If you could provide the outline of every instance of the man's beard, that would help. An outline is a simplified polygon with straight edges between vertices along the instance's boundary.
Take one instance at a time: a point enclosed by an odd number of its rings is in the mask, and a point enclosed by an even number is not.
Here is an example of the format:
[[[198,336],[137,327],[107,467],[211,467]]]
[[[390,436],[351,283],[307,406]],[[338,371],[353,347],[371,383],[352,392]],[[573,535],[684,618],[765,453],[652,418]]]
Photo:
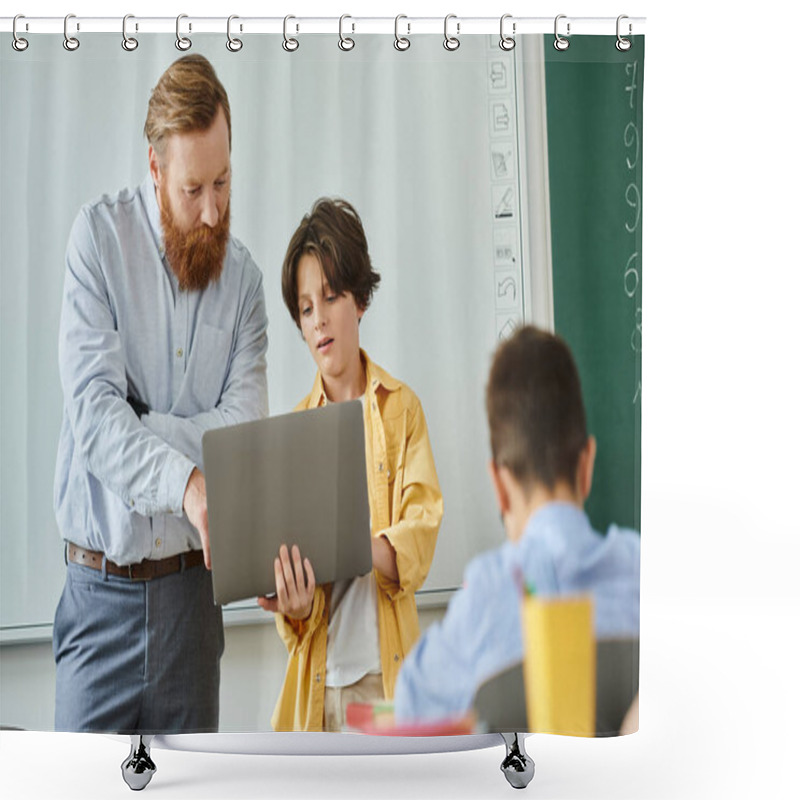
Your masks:
[[[179,228],[175,222],[167,192],[162,192],[161,197],[161,221],[167,258],[182,290],[191,291],[195,290],[202,291],[213,281],[218,280],[222,272],[230,228],[230,199],[223,215],[214,228],[204,225],[187,232]]]

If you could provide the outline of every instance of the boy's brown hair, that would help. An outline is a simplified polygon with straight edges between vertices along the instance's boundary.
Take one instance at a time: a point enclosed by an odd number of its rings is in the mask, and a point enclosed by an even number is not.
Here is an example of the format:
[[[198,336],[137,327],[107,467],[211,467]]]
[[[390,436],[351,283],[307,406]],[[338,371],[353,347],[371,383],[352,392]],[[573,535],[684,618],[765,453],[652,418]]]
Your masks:
[[[559,337],[529,325],[519,327],[512,336],[498,347],[494,356],[486,392],[486,403],[493,461],[499,466],[505,466],[527,491],[537,482],[552,490],[559,481],[566,481],[571,487],[575,483],[580,454],[589,439],[578,371],[567,344]]]
[[[164,72],[151,94],[144,132],[159,158],[163,158],[166,139],[172,134],[209,130],[221,106],[228,126],[229,144],[231,140],[231,117],[227,93],[210,62],[203,55],[193,54],[178,59]]]
[[[380,276],[372,267],[366,238],[359,215],[351,204],[341,199],[320,198],[314,204],[310,212],[305,215],[290,241],[282,267],[282,293],[285,304],[298,328],[300,324],[297,284],[297,270],[301,257],[306,254],[313,254],[318,258],[329,287],[334,294],[351,292],[359,309],[366,310],[380,281]]]

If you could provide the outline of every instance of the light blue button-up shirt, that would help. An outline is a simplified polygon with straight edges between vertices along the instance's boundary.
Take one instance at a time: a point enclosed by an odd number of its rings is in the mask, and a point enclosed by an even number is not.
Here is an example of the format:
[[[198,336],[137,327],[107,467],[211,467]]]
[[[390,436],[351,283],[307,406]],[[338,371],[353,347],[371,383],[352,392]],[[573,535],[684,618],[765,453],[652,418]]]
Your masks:
[[[150,176],[139,188],[104,197],[82,207],[72,228],[66,252],[66,270],[59,339],[59,365],[64,398],[64,414],[58,449],[54,493],[56,517],[62,537],[86,548],[104,552],[112,562],[125,565],[201,548],[200,536],[182,512],[184,490],[193,467],[202,468],[201,437],[205,430],[260,418],[267,415],[266,355],[267,323],[261,273],[244,245],[230,236],[220,279],[201,291],[181,291],[164,254],[160,212]],[[134,394],[152,410],[139,420],[125,399]]]
[[[598,637],[639,635],[640,537],[636,532],[611,525],[605,538],[593,530],[584,511],[568,503],[551,503],[539,509],[530,519],[518,544],[508,542],[473,559],[466,568],[464,586],[452,599],[443,620],[427,630],[403,663],[395,689],[395,716],[398,721],[445,719],[468,711],[479,686],[489,678],[523,659],[523,647],[520,608],[520,580],[534,586],[538,596],[590,594],[593,600],[595,632]]]

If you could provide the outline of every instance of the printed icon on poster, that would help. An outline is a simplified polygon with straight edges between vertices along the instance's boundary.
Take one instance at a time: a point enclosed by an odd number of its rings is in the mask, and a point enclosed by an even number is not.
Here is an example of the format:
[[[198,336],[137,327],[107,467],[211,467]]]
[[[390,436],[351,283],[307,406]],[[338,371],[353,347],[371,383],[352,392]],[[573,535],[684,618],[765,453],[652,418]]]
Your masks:
[[[507,272],[495,273],[495,306],[498,311],[516,309],[518,305],[518,297],[519,293],[518,282],[518,277],[515,273]]]
[[[491,177],[493,181],[506,180],[513,180],[516,176],[514,157],[514,144],[510,141],[498,141],[491,144]]]
[[[492,186],[492,203],[493,213],[495,220],[511,221],[516,219],[517,212],[516,207],[516,191],[513,185]]]
[[[509,88],[509,68],[507,59],[497,59],[489,61],[489,85],[491,93],[506,92]]]
[[[507,339],[522,322],[520,315],[516,314],[496,314],[496,329],[498,342]]]
[[[512,102],[508,99],[500,99],[490,102],[490,118],[491,132],[493,136],[502,135],[507,135],[513,132],[514,128],[513,119],[513,107]]]
[[[515,227],[507,227],[497,226],[493,233],[493,256],[495,268],[514,267],[518,265],[518,234]]]

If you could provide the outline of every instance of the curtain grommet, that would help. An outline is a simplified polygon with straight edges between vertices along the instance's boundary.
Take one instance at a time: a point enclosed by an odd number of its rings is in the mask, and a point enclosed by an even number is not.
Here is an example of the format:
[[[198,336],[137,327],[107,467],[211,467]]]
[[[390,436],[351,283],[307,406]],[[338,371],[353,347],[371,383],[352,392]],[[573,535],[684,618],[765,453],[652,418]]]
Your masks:
[[[231,24],[234,19],[239,19],[238,15],[229,15],[227,22],[227,36],[226,47],[231,53],[239,52],[243,47],[243,43],[241,39],[232,36],[231,31]]]
[[[19,14],[14,16],[12,26],[12,46],[15,51],[19,52],[23,52],[28,48],[29,44],[28,40],[22,37],[20,37],[17,31],[17,24],[19,19],[25,19],[25,15]]]
[[[182,35],[180,31],[180,24],[182,19],[188,18],[188,14],[179,14],[176,19],[176,38],[175,45],[178,50],[185,52],[189,50],[192,45],[191,39]],[[191,31],[191,24],[188,29]]]
[[[406,22],[407,28],[407,36],[402,38],[399,34],[399,23],[401,19],[407,19],[406,15],[402,14],[395,17],[395,32],[394,30],[395,37],[394,46],[396,50],[403,52],[409,49],[411,45],[411,41],[407,37],[410,33],[410,23]]]
[[[134,15],[130,14],[126,14],[123,18],[122,25],[122,40],[121,44],[122,48],[128,52],[132,52],[138,48],[139,43],[137,38],[128,36],[127,31],[127,23],[129,19],[134,19]],[[138,24],[136,28],[138,31]]]
[[[299,47],[299,43],[298,39],[288,36],[288,26],[289,20],[294,20],[297,18],[292,15],[288,15],[284,17],[283,28],[283,38],[282,47],[287,52],[295,52]],[[299,32],[299,26],[296,24],[296,32]]]
[[[620,32],[622,20],[629,19],[628,15],[621,15],[617,18],[616,27],[616,34],[617,40],[615,44],[616,49],[621,52],[627,52],[632,46],[631,40],[622,36]],[[629,21],[628,26],[628,36],[632,36],[632,25]]]
[[[444,38],[443,45],[445,49],[451,52],[457,50],[460,46],[460,42],[458,35],[460,32],[460,22],[456,22],[456,36],[450,36],[448,30],[450,19],[457,19],[456,14],[447,14],[444,20]]]
[[[70,36],[68,30],[68,24],[70,19],[76,19],[76,14],[67,14],[64,19],[64,35],[63,48],[70,52],[73,52],[79,48],[80,42],[78,38],[73,36]],[[76,23],[76,30],[79,31],[79,23]]]
[[[515,46],[516,23],[512,21],[512,33],[510,36],[505,33],[504,28],[505,21],[512,18],[512,14],[503,14],[500,20],[500,34],[499,47],[506,52],[513,50]]]
[[[554,48],[559,51],[563,52],[569,48],[570,43],[568,38],[562,37],[559,33],[559,21],[562,19],[567,19],[567,15],[563,14],[560,14],[555,17],[554,26]],[[566,28],[566,34],[569,38],[571,31],[571,25],[568,20]]]
[[[348,52],[354,49],[355,43],[354,39],[351,37],[345,37],[343,31],[343,24],[346,19],[353,19],[349,14],[343,14],[339,20],[339,37],[338,46],[341,51]],[[351,32],[355,32],[355,24],[351,22]]]

